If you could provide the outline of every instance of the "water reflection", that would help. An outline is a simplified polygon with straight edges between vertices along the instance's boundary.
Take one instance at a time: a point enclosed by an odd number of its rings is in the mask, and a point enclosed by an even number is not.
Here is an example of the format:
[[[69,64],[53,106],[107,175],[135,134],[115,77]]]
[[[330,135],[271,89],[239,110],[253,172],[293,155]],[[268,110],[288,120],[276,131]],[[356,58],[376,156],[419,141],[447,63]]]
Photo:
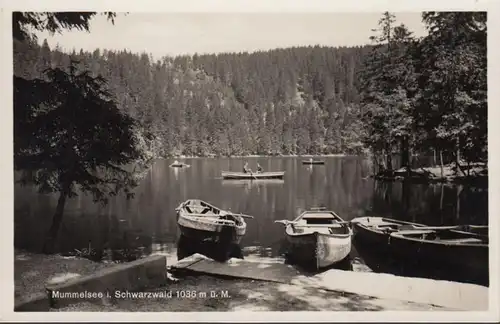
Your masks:
[[[154,253],[163,253],[165,249],[174,254],[180,236],[174,210],[179,203],[190,198],[200,198],[220,208],[251,215],[255,218],[247,220],[247,232],[240,245],[243,255],[246,259],[256,257],[283,258],[281,243],[284,237],[283,227],[273,221],[279,219],[293,219],[302,211],[312,207],[323,206],[334,211],[346,220],[365,215],[382,216],[431,225],[488,224],[488,192],[486,187],[479,187],[433,184],[386,183],[374,181],[366,176],[370,173],[370,163],[366,160],[354,157],[325,157],[325,165],[309,169],[303,166],[300,158],[289,157],[251,158],[186,159],[185,163],[190,164],[190,169],[169,168],[172,160],[159,160],[135,192],[137,197],[127,202],[123,196],[116,197],[105,207],[93,203],[90,197],[81,196],[68,200],[59,240],[58,251],[70,253],[90,247],[104,259],[126,259]],[[15,229],[15,247],[34,252],[40,251],[57,203],[57,196],[37,194],[32,187],[14,187]],[[221,171],[234,171],[241,170],[246,160],[252,166],[258,162],[267,171],[286,171],[283,181],[228,181],[220,179]],[[261,247],[253,252],[249,251],[248,247]]]
[[[222,186],[239,188],[243,188],[245,193],[249,193],[254,188],[259,194],[261,190],[264,190],[268,186],[275,185],[277,186],[284,185],[285,181],[281,179],[277,179],[255,180],[233,180],[223,179],[222,182]]]
[[[411,184],[407,182],[392,183],[374,181],[372,203],[366,213],[370,212],[375,216],[387,216],[391,214],[391,218],[430,225],[450,225],[467,224],[488,225],[488,220],[487,208],[488,204],[488,192],[487,188],[445,184],[433,184],[429,185],[419,184]]]
[[[208,241],[204,242],[200,242],[194,241],[188,238],[183,235],[181,235],[177,243],[177,259],[180,260],[190,256],[197,253],[205,256],[217,261],[222,262],[229,260],[231,258],[236,258],[243,259],[243,254],[240,246],[236,244],[222,244],[214,242]]]

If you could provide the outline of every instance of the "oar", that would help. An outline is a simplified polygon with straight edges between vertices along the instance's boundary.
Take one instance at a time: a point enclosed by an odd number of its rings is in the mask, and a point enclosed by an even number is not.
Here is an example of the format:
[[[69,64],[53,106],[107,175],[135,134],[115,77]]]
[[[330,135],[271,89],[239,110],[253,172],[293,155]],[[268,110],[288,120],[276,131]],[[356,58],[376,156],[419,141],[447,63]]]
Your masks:
[[[306,224],[303,226],[314,227],[330,227],[337,224],[350,224],[350,222],[348,221],[341,221],[343,222],[338,222],[330,224]],[[300,224],[297,222],[286,220],[276,220],[273,222],[278,223],[280,223],[286,225],[292,224],[292,225],[296,224]]]
[[[248,218],[252,219],[255,217],[253,216],[241,213],[236,213],[229,210],[227,211],[225,211],[229,214],[242,217],[244,218]]]
[[[215,217],[213,218],[218,217],[225,216],[225,215],[217,214],[206,214],[200,215],[202,214],[197,214],[194,216],[190,216],[193,217],[198,217],[200,218]],[[253,216],[244,214],[234,213],[228,212],[226,215],[229,215],[239,216],[243,218],[248,218],[252,219],[255,217]]]
[[[469,228],[472,229],[476,228],[474,229],[488,228],[488,226],[486,225],[457,225],[453,226],[421,226],[423,227],[414,226],[412,227],[416,230],[451,230],[460,229],[465,230]]]
[[[228,213],[225,215],[230,215],[239,216],[243,218],[248,218],[252,219],[255,217],[253,216],[244,214],[234,213]],[[221,215],[219,214],[206,214],[202,216],[194,216],[197,217],[221,217]]]
[[[244,218],[248,218],[253,219],[254,217],[254,216],[238,213],[231,213],[232,215],[239,216]]]

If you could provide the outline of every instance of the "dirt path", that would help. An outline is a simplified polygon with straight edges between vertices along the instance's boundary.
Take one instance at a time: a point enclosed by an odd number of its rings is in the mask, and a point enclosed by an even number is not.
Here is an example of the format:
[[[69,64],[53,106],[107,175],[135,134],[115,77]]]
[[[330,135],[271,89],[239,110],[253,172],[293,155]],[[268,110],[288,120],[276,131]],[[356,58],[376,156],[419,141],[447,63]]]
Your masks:
[[[86,303],[75,304],[71,306],[53,311],[118,311],[143,312],[148,311],[159,312],[194,311],[198,312],[215,311],[369,311],[402,310],[424,311],[433,310],[447,310],[440,307],[371,297],[302,287],[294,285],[280,284],[260,281],[220,279],[206,276],[187,277],[159,289],[151,290],[151,292],[164,293],[171,291],[171,297],[138,296],[137,298],[126,298],[107,301],[105,305]]]

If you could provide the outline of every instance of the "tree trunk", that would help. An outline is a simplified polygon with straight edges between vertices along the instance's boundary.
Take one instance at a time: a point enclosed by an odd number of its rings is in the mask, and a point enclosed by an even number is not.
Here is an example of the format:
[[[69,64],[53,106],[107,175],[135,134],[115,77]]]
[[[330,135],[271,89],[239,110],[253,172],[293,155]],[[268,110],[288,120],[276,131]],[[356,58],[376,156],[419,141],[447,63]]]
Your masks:
[[[386,156],[387,164],[387,169],[388,171],[392,171],[393,170],[392,163],[392,155],[389,150]]]
[[[437,164],[437,155],[435,147],[433,150],[433,166],[436,166]]]
[[[405,167],[409,168],[410,167],[409,162],[409,149],[407,136],[403,136],[401,142],[401,167]]]
[[[439,152],[440,162],[441,179],[442,178],[444,178],[444,171],[443,154],[441,149]]]
[[[402,168],[406,168],[406,177],[409,178],[411,174],[410,155],[408,139],[407,135],[402,137],[401,146],[401,166]]]
[[[385,151],[383,148],[381,151],[381,163],[378,165],[382,167],[382,171],[385,171],[387,169],[385,155]],[[379,171],[380,173],[380,170]]]
[[[460,154],[460,141],[458,137],[457,136],[456,143],[456,150],[455,159],[456,169],[456,174],[457,176],[459,172],[461,172],[463,176],[467,176],[461,167],[460,162],[461,157]]]
[[[69,190],[69,185],[67,190],[63,190],[60,194],[57,205],[52,221],[52,223],[46,238],[42,249],[42,253],[47,254],[54,253],[55,245],[59,230],[62,222],[63,216],[66,200]]]

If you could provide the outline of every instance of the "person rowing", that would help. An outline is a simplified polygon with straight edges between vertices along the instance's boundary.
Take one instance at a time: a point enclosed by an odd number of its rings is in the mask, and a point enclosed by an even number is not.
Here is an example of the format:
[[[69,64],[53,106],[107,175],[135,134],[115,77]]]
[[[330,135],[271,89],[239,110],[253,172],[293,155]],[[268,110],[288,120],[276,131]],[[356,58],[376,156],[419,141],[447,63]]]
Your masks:
[[[243,173],[252,173],[250,169],[248,167],[248,162],[245,162],[245,163],[243,167]]]
[[[259,173],[263,172],[263,169],[259,163],[257,163],[257,172]]]

